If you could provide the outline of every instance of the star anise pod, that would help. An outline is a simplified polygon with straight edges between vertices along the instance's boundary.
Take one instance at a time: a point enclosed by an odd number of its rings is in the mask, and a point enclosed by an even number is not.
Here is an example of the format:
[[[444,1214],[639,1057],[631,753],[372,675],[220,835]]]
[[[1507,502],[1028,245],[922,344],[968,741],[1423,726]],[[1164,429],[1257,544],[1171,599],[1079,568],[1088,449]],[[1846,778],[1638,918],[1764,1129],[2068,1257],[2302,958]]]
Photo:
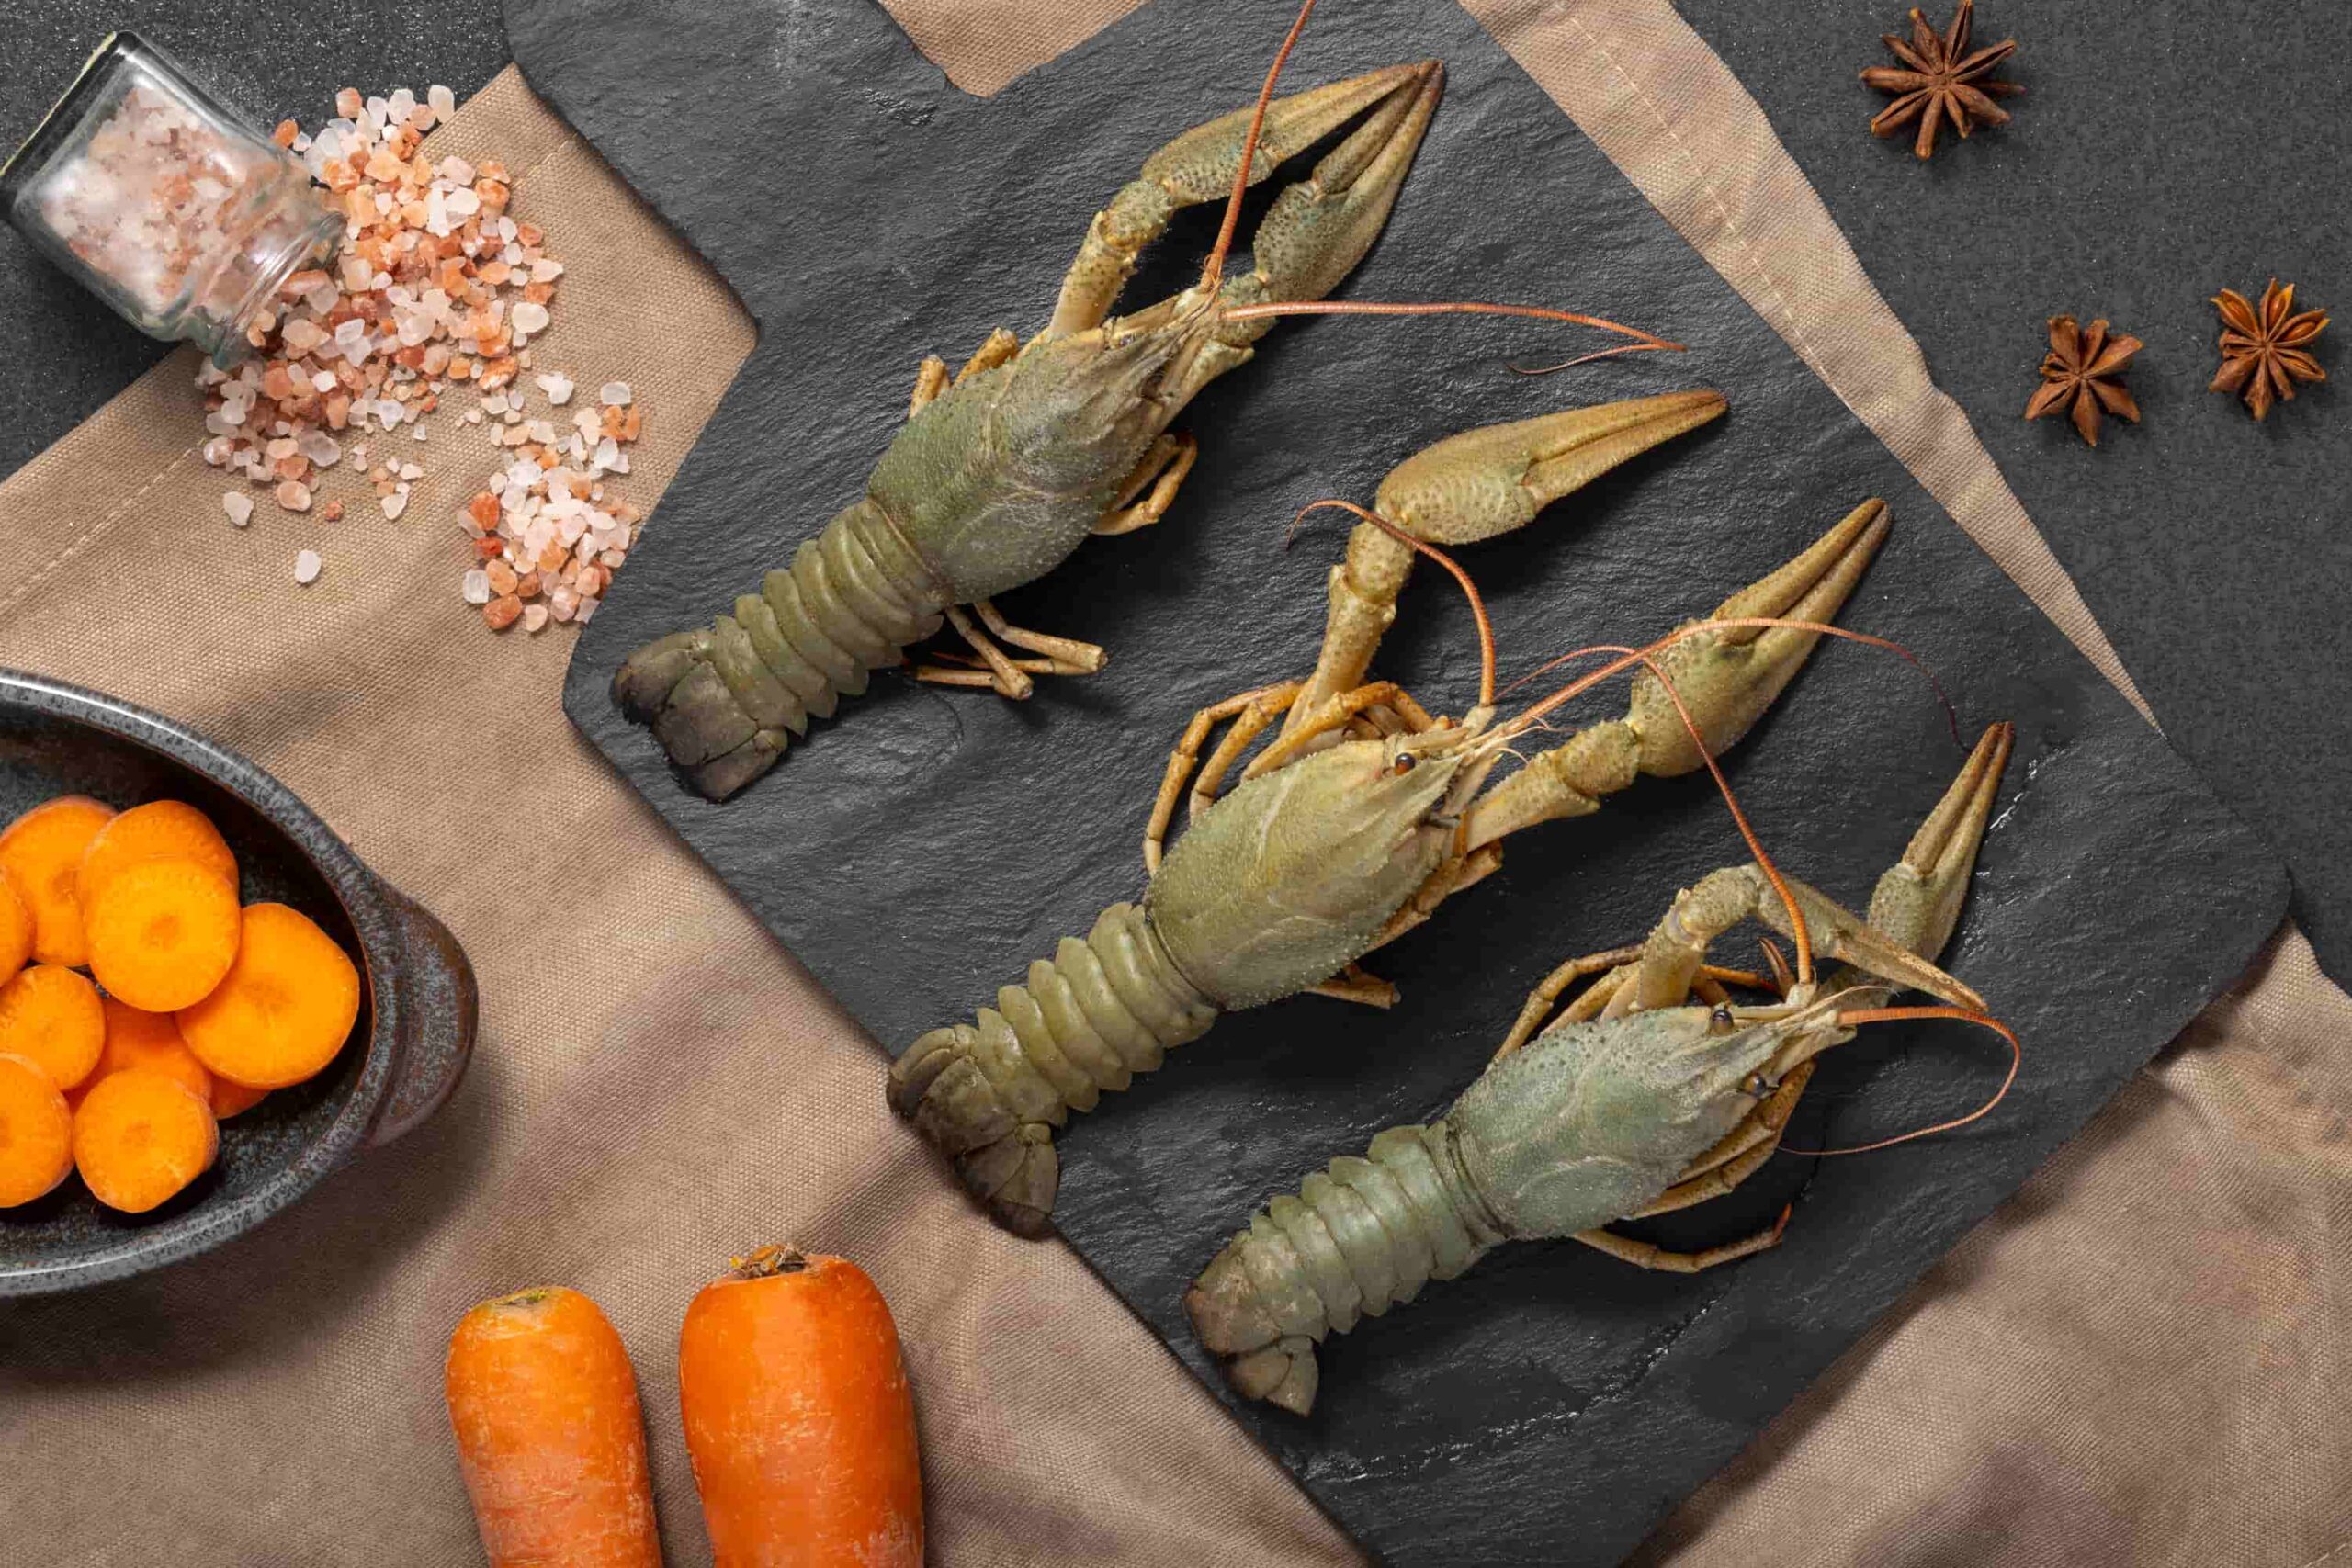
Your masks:
[[[1920,160],[1932,157],[1939,127],[1946,118],[1963,140],[1979,125],[2003,125],[2012,118],[1992,99],[2024,91],[2016,84],[1990,79],[1989,73],[2017,49],[2014,38],[1970,53],[1968,48],[1974,0],[1961,0],[1948,31],[1939,38],[1916,6],[1909,13],[1913,37],[1908,44],[1893,35],[1882,35],[1886,47],[1903,62],[1904,68],[1872,67],[1860,72],[1860,80],[1874,88],[1898,96],[1870,122],[1874,135],[1890,136],[1916,118],[1919,121],[1914,151]]]
[[[2072,316],[2061,314],[2048,321],[2050,349],[2040,369],[2044,382],[2030,401],[2024,415],[2030,421],[2071,406],[2071,419],[2077,433],[2091,446],[2098,446],[2102,410],[2137,423],[2141,411],[2132,394],[2116,380],[2143,345],[2140,340],[2123,333],[2109,338],[2109,322],[2097,319],[2086,332]]]
[[[2211,300],[2219,309],[2223,324],[2219,344],[2223,361],[2208,390],[2241,393],[2256,421],[2264,420],[2275,401],[2293,399],[2296,381],[2323,382],[2327,375],[2307,347],[2330,321],[2324,310],[2292,314],[2293,285],[2280,286],[2274,277],[2266,288],[2258,308],[2233,290],[2224,289]]]

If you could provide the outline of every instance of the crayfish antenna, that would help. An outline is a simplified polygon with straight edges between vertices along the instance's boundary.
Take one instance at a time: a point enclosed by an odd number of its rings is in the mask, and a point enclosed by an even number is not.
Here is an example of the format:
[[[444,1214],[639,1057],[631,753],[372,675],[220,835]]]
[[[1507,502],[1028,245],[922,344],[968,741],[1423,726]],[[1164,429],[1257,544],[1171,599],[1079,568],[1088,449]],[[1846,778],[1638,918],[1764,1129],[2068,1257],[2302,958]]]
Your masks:
[[[1317,1],[1305,0],[1263,80],[1249,125],[1247,137],[1237,164],[1235,180],[1223,214],[1217,236],[1204,264],[1198,289],[1212,299],[1222,288],[1226,262],[1235,238],[1264,119],[1281,73]]]
[[[1881,1150],[1951,1131],[1982,1119],[2000,1104],[2015,1082],[2021,1068],[2022,1055],[2020,1039],[2008,1025],[1984,1013],[1949,1005],[1844,1010],[1836,1015],[1840,1025],[1851,1026],[1883,1021],[1948,1019],[1972,1023],[1999,1034],[2009,1044],[2013,1057],[2002,1083],[1984,1102],[1965,1115],[1862,1145],[1826,1149],[1800,1149],[1782,1145],[1784,1152],[1811,1158],[1855,1155]]]
[[[1687,352],[1687,345],[1599,317],[1547,308],[1475,301],[1400,302],[1338,301],[1316,299],[1269,301],[1223,309],[1222,319],[1238,321],[1290,315],[1370,315],[1494,314],[1566,322],[1612,333],[1634,340],[1628,344],[1574,359],[1550,369],[1637,352]],[[1196,291],[1205,299],[1214,300],[1223,289],[1226,265],[1233,246],[1267,112],[1283,69],[1315,8],[1317,0],[1304,0],[1261,84],[1215,241],[1204,263]]]

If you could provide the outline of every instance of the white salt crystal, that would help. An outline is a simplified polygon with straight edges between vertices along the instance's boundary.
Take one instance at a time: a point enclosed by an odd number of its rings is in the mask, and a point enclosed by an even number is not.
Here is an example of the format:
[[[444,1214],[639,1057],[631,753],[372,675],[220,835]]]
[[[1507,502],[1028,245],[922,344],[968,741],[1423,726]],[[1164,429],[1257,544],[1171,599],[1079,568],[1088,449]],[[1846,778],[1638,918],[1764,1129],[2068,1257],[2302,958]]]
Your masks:
[[[605,407],[627,407],[633,401],[633,393],[629,384],[622,381],[611,381],[603,385],[599,391],[599,402]]]
[[[298,441],[299,451],[316,467],[322,468],[333,467],[342,459],[343,452],[337,442],[323,431],[313,429],[306,432]]]
[[[460,219],[473,215],[481,209],[480,197],[469,186],[460,186],[447,192],[445,200],[446,210],[451,215]]]
[[[412,462],[400,465],[398,471],[400,479],[404,481],[413,481],[423,477],[423,469],[417,465]]]
[[[526,632],[535,634],[542,630],[548,623],[549,615],[548,608],[544,604],[533,604],[526,606],[524,612],[523,620]]]
[[[322,393],[329,393],[334,390],[338,383],[333,373],[322,370],[314,374],[311,378],[314,390]]]
[[[432,85],[427,89],[426,101],[438,118],[446,120],[455,111],[456,102],[452,90],[445,85]]]
[[[251,497],[239,491],[225,492],[222,498],[223,510],[232,525],[241,528],[248,525],[254,509],[254,503]]]
[[[537,283],[549,282],[561,276],[565,270],[562,264],[548,258],[542,257],[530,262],[529,276],[531,281]]]
[[[464,573],[461,579],[463,596],[466,603],[478,605],[487,604],[492,596],[489,578],[485,570],[473,570]]]
[[[294,569],[294,576],[298,583],[306,585],[317,580],[322,570],[322,559],[315,550],[304,549],[298,553]]]
[[[534,333],[546,330],[551,317],[546,306],[527,300],[515,304],[511,316],[511,324],[515,332]]]
[[[551,405],[561,406],[568,403],[573,393],[575,385],[571,378],[559,372],[537,376],[536,382],[542,389]]]
[[[408,503],[408,496],[404,493],[396,493],[380,498],[380,506],[384,515],[389,520],[397,520],[404,512]]]

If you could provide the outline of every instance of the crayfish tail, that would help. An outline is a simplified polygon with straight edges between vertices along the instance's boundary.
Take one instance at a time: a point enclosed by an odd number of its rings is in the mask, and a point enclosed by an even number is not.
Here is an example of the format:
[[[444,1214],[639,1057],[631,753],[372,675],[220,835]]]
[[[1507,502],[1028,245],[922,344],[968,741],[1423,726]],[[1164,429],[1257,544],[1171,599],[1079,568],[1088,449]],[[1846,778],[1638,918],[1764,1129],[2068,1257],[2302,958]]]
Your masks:
[[[1313,1342],[1303,1337],[1285,1337],[1275,1344],[1228,1361],[1225,1369],[1229,1383],[1246,1398],[1260,1399],[1303,1417],[1310,1413],[1319,1387],[1319,1371]]]
[[[672,634],[636,650],[614,675],[613,698],[628,716],[650,727],[665,752],[698,793],[722,800],[764,773],[807,729],[810,717],[830,717],[841,697],[863,694],[871,671],[901,663],[903,648],[936,632],[944,608],[934,578],[870,499],[844,510],[797,550],[791,567],[768,573],[761,592],[742,595],[708,626]]]
[[[1091,1111],[1102,1092],[1125,1089],[1136,1075],[1158,1067],[1166,1051],[1204,1033],[1217,1016],[1216,1008],[1179,973],[1140,907],[1122,903],[1105,909],[1086,939],[1064,939],[1053,960],[1032,963],[1024,984],[1001,987],[994,1007],[979,1009],[973,1021],[931,1031],[910,1044],[890,1069],[888,1095],[891,1107],[955,1163],[960,1179],[1000,1224],[1019,1235],[1037,1235],[1048,1231],[1059,1177],[1053,1134],[1072,1111]]]
[[[1311,1407],[1319,1382],[1313,1345],[1413,1298],[1429,1280],[1455,1278],[1502,1238],[1463,1176],[1449,1126],[1440,1122],[1391,1129],[1375,1137],[1363,1157],[1342,1156],[1259,1211],[1209,1264],[1185,1295],[1186,1309],[1203,1346],[1224,1359],[1227,1377],[1238,1393],[1303,1415]]]

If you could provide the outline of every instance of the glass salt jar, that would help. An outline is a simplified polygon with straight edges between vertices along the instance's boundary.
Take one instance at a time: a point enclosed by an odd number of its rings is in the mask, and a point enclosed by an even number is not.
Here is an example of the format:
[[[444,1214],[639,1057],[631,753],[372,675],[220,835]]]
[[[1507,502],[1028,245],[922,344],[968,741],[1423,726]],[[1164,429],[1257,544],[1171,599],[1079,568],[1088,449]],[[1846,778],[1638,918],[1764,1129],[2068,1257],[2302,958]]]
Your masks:
[[[128,31],[111,33],[32,135],[0,169],[0,214],[132,324],[157,339],[189,339],[225,368],[248,354],[247,325],[295,270],[328,253],[344,236],[344,217],[322,204],[304,166],[250,121],[224,106],[172,58]]]

